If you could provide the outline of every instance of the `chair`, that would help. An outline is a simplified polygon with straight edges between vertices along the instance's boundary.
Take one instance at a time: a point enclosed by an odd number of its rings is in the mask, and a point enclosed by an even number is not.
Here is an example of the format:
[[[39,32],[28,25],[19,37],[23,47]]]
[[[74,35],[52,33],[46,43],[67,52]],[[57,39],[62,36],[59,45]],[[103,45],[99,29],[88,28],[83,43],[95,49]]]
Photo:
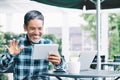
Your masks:
[[[120,55],[115,55],[114,58],[114,62],[120,62]],[[120,66],[116,65],[114,66],[114,70],[120,70]]]
[[[90,68],[95,69],[97,68],[97,64],[91,64]],[[105,55],[101,55],[101,62],[105,62]],[[97,62],[97,55],[96,55],[93,60],[92,62]],[[103,65],[102,68],[103,70]]]

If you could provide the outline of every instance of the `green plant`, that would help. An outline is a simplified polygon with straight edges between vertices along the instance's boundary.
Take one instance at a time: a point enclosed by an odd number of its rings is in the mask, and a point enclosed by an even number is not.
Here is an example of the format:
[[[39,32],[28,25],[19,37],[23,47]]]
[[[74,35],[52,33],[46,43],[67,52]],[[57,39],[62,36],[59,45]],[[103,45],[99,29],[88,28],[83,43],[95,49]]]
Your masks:
[[[87,25],[81,25],[81,28],[86,31],[89,31],[90,33],[90,37],[92,37],[95,41],[96,39],[96,23],[95,25],[96,21],[95,23],[96,19],[95,14],[87,13],[80,16],[84,17],[83,18],[87,23]]]
[[[112,59],[113,59],[113,56],[117,54],[120,54],[120,14],[112,13],[108,15],[110,16],[109,17],[108,21],[109,25],[108,24],[110,34],[109,35],[109,58]],[[89,31],[91,33],[90,36],[92,38],[95,40],[96,39],[95,35],[96,37],[96,30],[95,32],[96,28],[95,26],[96,26],[95,22],[96,24],[95,19],[96,21],[95,14],[87,13],[88,14],[84,14],[82,15],[83,19],[87,22],[87,25],[81,25],[83,30]]]
[[[8,80],[8,77],[2,73],[0,73],[0,80]]]
[[[109,53],[110,53],[109,58],[113,58],[114,55],[120,54],[120,14],[115,13],[111,13],[110,15],[109,13],[109,20],[108,18],[109,22],[109,28],[110,32],[109,37],[110,42]]]
[[[5,37],[4,32],[0,32],[0,53],[2,53],[5,49],[4,44],[5,46],[6,41]]]

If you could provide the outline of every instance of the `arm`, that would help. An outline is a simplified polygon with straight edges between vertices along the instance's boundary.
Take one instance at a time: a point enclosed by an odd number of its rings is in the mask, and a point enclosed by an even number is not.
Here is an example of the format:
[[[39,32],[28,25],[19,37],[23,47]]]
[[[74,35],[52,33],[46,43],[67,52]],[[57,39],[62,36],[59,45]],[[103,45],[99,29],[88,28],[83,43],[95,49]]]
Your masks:
[[[53,64],[56,70],[61,71],[59,70],[64,71],[66,71],[66,67],[67,69],[66,64],[64,57],[62,55],[62,57],[58,54],[54,52],[49,52],[49,54],[47,58],[47,60]],[[54,43],[50,40],[48,39],[44,41],[44,44],[50,44]]]
[[[12,65],[13,67],[13,61],[14,57],[8,53],[6,51],[0,58],[0,72],[4,72],[8,70]]]
[[[22,46],[18,47],[18,41],[12,40],[10,40],[9,46],[7,45],[5,45],[7,49],[7,50],[2,56],[0,59],[0,72],[4,72],[10,68],[13,64],[14,63],[14,59],[15,55],[19,54],[24,47],[25,46]]]
[[[62,55],[60,64],[56,65],[54,65],[54,66],[56,70],[57,72],[57,70],[60,71],[66,71],[67,67],[64,57]]]
[[[63,56],[62,57],[58,54],[56,53],[50,52],[48,56],[48,61],[52,63],[57,71],[66,71],[66,64],[65,60]]]

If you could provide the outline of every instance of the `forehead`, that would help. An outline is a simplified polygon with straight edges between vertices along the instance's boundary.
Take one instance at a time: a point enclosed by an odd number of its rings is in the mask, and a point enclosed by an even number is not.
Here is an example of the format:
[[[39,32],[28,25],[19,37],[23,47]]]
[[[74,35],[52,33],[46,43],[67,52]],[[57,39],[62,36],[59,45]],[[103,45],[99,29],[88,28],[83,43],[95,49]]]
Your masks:
[[[34,18],[36,19],[31,19],[28,23],[28,27],[31,27],[29,26],[34,27],[42,27],[43,25],[43,21],[40,19]]]

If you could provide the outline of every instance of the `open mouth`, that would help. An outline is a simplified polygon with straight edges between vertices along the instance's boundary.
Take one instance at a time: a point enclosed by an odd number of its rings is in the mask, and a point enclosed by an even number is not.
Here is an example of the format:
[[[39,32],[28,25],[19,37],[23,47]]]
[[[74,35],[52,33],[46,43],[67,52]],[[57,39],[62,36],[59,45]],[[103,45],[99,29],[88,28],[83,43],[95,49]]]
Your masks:
[[[41,37],[39,36],[32,36],[34,40],[35,39],[39,39]]]

